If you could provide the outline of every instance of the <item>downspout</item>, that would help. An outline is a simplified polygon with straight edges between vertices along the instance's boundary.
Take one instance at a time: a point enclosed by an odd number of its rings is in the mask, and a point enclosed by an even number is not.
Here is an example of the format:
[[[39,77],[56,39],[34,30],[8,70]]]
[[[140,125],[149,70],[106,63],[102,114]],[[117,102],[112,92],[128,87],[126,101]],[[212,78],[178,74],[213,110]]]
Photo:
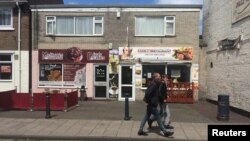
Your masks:
[[[29,93],[32,93],[32,25],[33,27],[32,22],[32,13],[30,9],[29,14]],[[29,6],[30,8],[30,5]]]
[[[18,61],[19,69],[19,89],[18,89],[20,93],[21,91],[21,33],[20,29],[21,21],[20,22],[21,18],[21,10],[18,2],[17,0],[16,5],[18,8],[18,59],[19,63]]]

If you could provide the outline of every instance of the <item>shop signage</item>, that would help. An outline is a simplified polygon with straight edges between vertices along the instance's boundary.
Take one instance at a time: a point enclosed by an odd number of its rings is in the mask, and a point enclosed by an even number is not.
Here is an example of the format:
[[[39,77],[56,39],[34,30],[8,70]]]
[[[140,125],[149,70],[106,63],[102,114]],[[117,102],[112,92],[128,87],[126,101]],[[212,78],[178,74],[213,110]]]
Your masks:
[[[191,61],[193,57],[193,51],[192,47],[128,47],[121,47],[120,46],[119,51],[120,60],[140,59],[156,60],[169,61],[176,61],[189,60]],[[129,50],[129,53],[126,52],[126,50]],[[127,57],[128,56],[130,57]]]
[[[11,66],[9,65],[2,65],[0,71],[2,73],[11,73]]]
[[[250,16],[250,0],[233,0],[233,20],[232,22],[234,23],[240,20],[249,16]]]
[[[109,51],[107,50],[82,50],[76,47],[72,47],[70,48],[65,50],[47,49],[40,49],[39,52],[39,63],[108,63],[109,57]]]

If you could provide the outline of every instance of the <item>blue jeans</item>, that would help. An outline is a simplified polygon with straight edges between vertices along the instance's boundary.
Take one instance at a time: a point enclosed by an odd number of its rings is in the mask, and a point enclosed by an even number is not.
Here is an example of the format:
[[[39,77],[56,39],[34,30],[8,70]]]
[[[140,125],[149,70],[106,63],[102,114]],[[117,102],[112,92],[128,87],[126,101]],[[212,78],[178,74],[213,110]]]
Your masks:
[[[169,107],[167,103],[161,103],[160,105],[159,103],[160,112],[161,120],[164,126],[165,125],[169,125],[170,123],[170,112]],[[155,120],[156,120],[155,116],[153,114],[152,116],[151,114],[150,119],[154,121]]]
[[[156,119],[158,125],[163,133],[166,133],[167,132],[163,124],[162,125],[161,117],[157,109],[157,107],[155,107],[147,105],[147,109],[145,114],[141,122],[139,130],[142,131],[143,131],[143,129],[147,120],[149,119],[151,113],[152,114],[153,114]]]

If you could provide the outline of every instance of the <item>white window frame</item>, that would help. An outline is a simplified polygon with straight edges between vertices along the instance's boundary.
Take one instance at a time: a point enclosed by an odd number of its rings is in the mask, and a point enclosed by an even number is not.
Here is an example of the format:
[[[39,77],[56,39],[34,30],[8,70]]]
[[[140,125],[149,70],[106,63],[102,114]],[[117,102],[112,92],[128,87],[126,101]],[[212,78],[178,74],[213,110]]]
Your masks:
[[[76,17],[82,17],[80,16],[67,16],[70,17],[74,17],[74,34],[57,34],[56,27],[57,16],[46,16],[46,31],[46,35],[50,35],[63,36],[103,36],[104,26],[104,16],[100,15],[101,16],[90,16],[93,17],[93,27],[92,25],[93,30],[93,34],[85,34],[87,35],[81,34],[76,34]],[[95,34],[95,24],[97,23],[101,23],[102,25],[102,30],[100,34]],[[53,33],[48,33],[47,30],[48,32],[47,28],[48,30],[47,24],[48,26],[48,22],[52,22]],[[94,18],[99,17],[103,18],[101,20],[97,20]],[[47,19],[51,17],[54,17],[54,20],[47,20]]]
[[[138,17],[142,17],[140,16],[136,16],[135,18],[135,36],[141,37],[140,36],[142,37],[145,36],[145,37],[150,36],[175,36],[175,16],[160,16],[158,17],[163,17],[164,19],[164,28],[163,31],[164,29],[164,34],[163,35],[138,35],[136,32],[136,30],[137,26],[136,28],[137,23],[136,25],[137,20],[136,19]],[[173,34],[168,34],[166,31],[166,24],[168,23],[173,23]],[[167,20],[167,17],[173,17],[173,20]],[[152,16],[143,16],[146,17],[154,17]]]
[[[12,81],[13,79],[13,75],[14,71],[13,67],[14,69],[13,55],[12,53],[0,53],[0,55],[10,55],[11,59],[10,61],[1,61],[0,59],[0,64],[12,64],[11,69],[11,79],[0,79],[0,82],[3,81],[1,82],[6,81]]]
[[[103,35],[103,27],[104,23],[103,20],[103,16],[93,16],[93,35]],[[102,25],[102,30],[100,34],[96,34],[95,31],[95,24],[98,24],[96,23],[101,23]],[[101,17],[101,20],[96,20],[95,18],[97,17]]]
[[[164,32],[166,36],[175,36],[175,16],[165,16],[164,19]],[[173,34],[168,34],[167,31],[166,27],[167,23],[173,23]],[[167,20],[168,17],[172,17],[174,19],[172,20]]]
[[[54,16],[46,16],[46,35],[54,35],[55,33],[56,26],[55,21],[56,23],[56,17]],[[52,23],[52,33],[48,33],[48,23],[52,22],[50,23]],[[52,20],[47,20],[50,18],[55,18]]]
[[[11,7],[0,7],[0,9],[10,9],[11,11],[11,18],[10,25],[0,25],[0,30],[14,30],[13,25],[13,8]]]

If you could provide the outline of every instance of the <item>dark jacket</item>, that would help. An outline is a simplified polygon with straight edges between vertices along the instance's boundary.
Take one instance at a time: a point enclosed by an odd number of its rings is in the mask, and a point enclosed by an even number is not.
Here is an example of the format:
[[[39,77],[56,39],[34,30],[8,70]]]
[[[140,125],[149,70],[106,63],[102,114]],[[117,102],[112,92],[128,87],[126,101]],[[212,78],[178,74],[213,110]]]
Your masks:
[[[150,95],[148,105],[150,106],[157,107],[160,101],[159,100],[159,93],[160,95],[159,88],[160,84],[154,81],[152,81],[152,82],[148,87],[146,91],[148,94],[149,92],[149,97]]]
[[[162,103],[164,102],[164,98],[165,100],[167,96],[167,90],[166,83],[161,83],[159,87],[159,93],[160,91],[159,98],[159,102]]]

